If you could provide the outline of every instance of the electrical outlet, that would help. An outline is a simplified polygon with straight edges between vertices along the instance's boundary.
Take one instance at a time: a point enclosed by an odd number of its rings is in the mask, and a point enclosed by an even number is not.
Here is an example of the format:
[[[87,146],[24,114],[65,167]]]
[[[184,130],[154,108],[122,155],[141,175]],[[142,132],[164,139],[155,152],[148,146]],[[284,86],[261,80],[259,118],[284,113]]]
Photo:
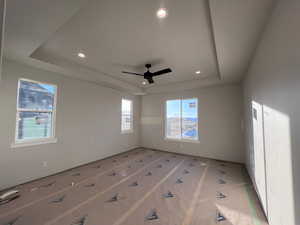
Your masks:
[[[47,167],[48,165],[47,161],[43,161],[43,167]]]

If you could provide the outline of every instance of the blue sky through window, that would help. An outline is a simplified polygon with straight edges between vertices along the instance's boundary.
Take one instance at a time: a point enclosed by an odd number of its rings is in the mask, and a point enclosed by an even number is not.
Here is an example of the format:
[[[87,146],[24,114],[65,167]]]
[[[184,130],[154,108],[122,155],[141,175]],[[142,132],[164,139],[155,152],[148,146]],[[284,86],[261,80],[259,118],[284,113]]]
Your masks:
[[[197,118],[197,99],[185,99],[183,100],[182,101],[182,118]]]
[[[197,99],[185,99],[181,101],[182,100],[171,100],[167,101],[167,118],[176,117],[180,117],[181,111],[181,106],[182,108],[182,117],[185,118],[197,118],[198,113],[197,112]]]
[[[168,101],[167,102],[167,116],[168,118],[175,117],[180,117],[181,111],[181,105],[180,100],[170,100]]]
[[[50,93],[55,94],[56,90],[56,87],[52,85],[44,84],[39,84],[40,86],[48,90]]]

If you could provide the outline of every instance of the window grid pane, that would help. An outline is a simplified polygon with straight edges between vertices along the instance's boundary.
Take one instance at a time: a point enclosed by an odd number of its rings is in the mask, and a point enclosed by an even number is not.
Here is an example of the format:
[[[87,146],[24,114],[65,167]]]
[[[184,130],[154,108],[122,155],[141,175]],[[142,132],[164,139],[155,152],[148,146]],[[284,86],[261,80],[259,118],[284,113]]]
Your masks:
[[[176,139],[180,139],[181,137],[181,101],[179,100],[171,100],[167,101],[167,105],[166,109],[167,109],[166,115],[167,117],[166,136],[167,138]]]
[[[55,95],[56,89],[53,85],[43,84],[21,80],[20,82],[19,89],[19,93],[18,97],[19,101],[18,104],[18,108],[24,109],[24,110],[28,109],[37,110],[53,110]]]
[[[183,100],[182,101],[182,139],[193,140],[198,140],[198,114],[197,99],[185,99]]]
[[[52,113],[48,113],[26,112],[19,112],[18,115],[19,120],[18,121],[18,140],[38,139],[41,138],[48,138],[52,136]]]

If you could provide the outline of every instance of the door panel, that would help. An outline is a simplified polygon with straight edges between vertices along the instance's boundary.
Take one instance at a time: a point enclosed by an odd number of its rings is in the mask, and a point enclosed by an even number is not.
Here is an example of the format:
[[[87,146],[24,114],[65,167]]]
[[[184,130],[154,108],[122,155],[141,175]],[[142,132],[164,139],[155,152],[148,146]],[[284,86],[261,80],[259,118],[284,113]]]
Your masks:
[[[254,159],[254,173],[257,191],[259,194],[259,196],[263,206],[263,208],[267,216],[268,209],[267,211],[267,203],[266,180],[266,175],[265,154],[264,141],[263,118],[263,111],[262,107],[259,103],[253,102],[252,103],[252,108],[253,130],[253,137]]]

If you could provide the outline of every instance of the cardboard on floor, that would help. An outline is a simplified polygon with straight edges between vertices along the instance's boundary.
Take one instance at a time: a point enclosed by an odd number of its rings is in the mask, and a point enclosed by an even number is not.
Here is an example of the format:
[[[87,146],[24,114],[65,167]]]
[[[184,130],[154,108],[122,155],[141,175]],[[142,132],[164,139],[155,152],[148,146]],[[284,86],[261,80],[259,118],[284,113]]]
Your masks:
[[[250,180],[243,165],[202,158],[144,149],[138,149],[102,160],[55,175],[15,187],[20,191],[21,197],[6,204],[0,205],[0,225],[141,225],[145,224],[158,225],[211,225],[215,224],[226,225],[268,225]]]

